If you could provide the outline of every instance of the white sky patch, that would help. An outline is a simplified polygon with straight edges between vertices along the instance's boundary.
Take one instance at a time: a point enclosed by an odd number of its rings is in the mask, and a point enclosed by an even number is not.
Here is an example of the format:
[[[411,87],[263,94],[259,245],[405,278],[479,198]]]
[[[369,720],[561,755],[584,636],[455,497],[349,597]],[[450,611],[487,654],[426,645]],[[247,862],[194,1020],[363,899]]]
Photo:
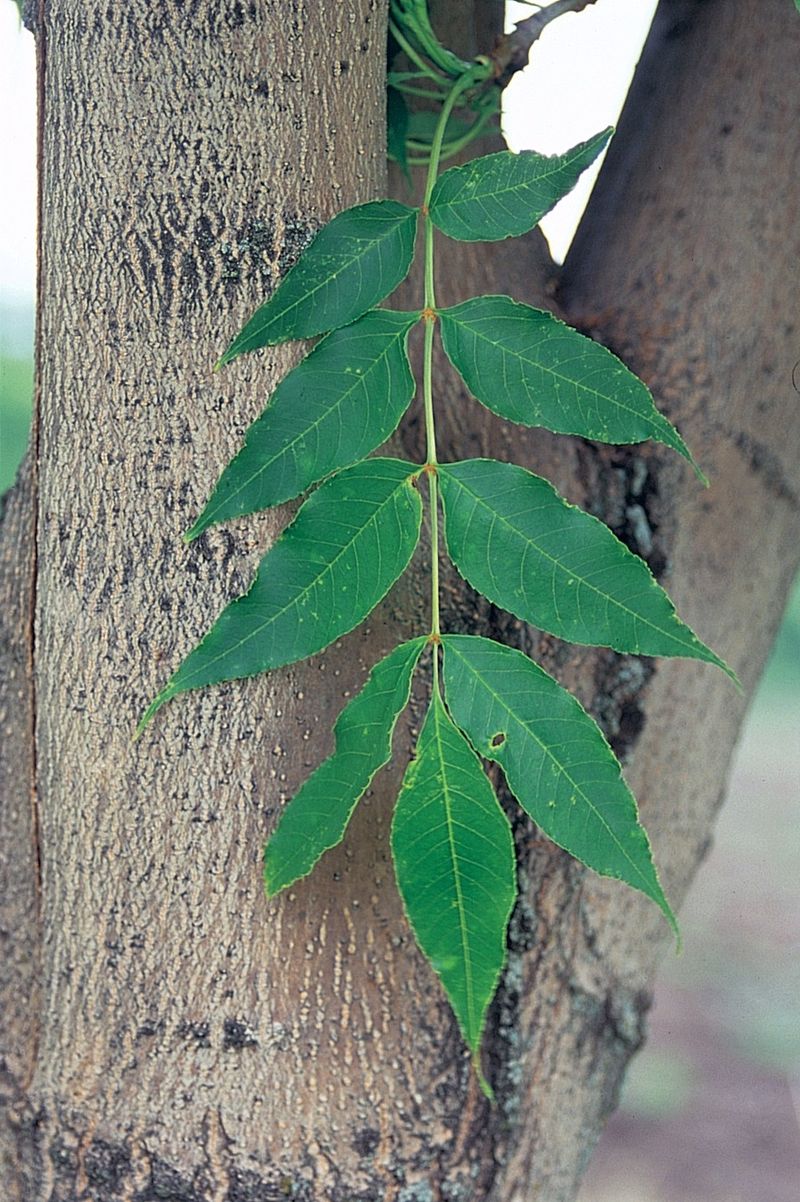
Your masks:
[[[504,95],[503,130],[512,150],[534,149],[547,154],[560,153],[607,127],[616,124],[658,0],[600,0],[580,13],[566,14],[550,23],[532,49],[529,66],[512,81]],[[602,158],[584,174],[577,187],[540,223],[556,260],[562,262],[602,163]],[[536,11],[536,7],[511,1],[507,5],[507,29]]]
[[[36,133],[35,50],[33,35],[21,26],[16,6],[7,0],[0,0],[0,184],[0,298],[11,301],[31,301],[34,295],[35,283],[36,226]]]

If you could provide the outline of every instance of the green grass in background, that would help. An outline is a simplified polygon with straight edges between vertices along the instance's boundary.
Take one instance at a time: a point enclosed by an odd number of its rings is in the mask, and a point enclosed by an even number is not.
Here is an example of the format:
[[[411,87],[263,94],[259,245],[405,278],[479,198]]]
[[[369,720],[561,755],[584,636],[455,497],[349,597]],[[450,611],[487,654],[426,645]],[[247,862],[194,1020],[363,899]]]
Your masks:
[[[33,372],[32,361],[2,356],[0,360],[0,493],[4,492],[13,482],[17,468],[27,446],[30,424]]]
[[[762,702],[771,701],[779,703],[781,699],[797,699],[800,683],[800,576],[798,576],[788,602],[786,612],[753,703],[754,708]]]
[[[0,493],[4,492],[12,483],[28,442],[33,386],[33,335],[34,317],[32,305],[0,302]]]

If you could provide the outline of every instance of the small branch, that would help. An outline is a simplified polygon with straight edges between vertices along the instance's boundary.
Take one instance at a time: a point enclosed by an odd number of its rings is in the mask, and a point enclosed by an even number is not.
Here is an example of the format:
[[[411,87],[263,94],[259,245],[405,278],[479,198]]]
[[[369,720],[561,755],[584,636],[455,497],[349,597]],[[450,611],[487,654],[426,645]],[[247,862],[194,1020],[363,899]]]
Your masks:
[[[517,23],[513,32],[505,35],[499,40],[491,58],[495,71],[496,80],[501,87],[505,87],[516,72],[522,70],[527,64],[531,48],[551,21],[569,12],[580,12],[597,0],[556,0],[545,8]]]

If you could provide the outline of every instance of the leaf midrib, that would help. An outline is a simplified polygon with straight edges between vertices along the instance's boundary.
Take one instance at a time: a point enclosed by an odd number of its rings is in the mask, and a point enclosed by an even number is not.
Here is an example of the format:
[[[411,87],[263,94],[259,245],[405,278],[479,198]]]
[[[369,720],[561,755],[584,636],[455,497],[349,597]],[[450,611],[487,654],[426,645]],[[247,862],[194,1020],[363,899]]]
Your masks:
[[[625,848],[608,824],[601,812],[597,809],[583,789],[556,757],[551,750],[524,721],[517,717],[504,700],[487,682],[481,674],[460,651],[454,649],[452,643],[446,642],[448,650],[452,650],[483,685],[485,689],[515,723],[530,735],[535,742],[580,795],[586,804],[605,828],[614,843],[631,866],[637,876],[649,885],[648,879],[628,854]],[[487,752],[488,757],[503,765],[500,757]],[[563,847],[553,836],[549,836],[554,842]],[[636,812],[636,804],[632,794],[630,795]],[[643,892],[651,896],[650,887]],[[620,774],[620,780],[626,789],[624,782]]]
[[[195,676],[201,672],[205,673],[214,664],[230,655],[260,635],[264,630],[305,598],[326,574],[330,573],[342,556],[346,553],[371,525],[374,525],[385,507],[396,502],[399,493],[413,473],[402,479],[383,502],[376,507],[368,520],[358,530],[353,539],[342,547],[333,559],[327,562],[321,572],[298,594],[291,601],[274,613],[260,626],[238,642],[228,647],[195,671],[192,675]],[[183,686],[181,690],[192,686]]]
[[[476,193],[466,199],[454,199],[443,202],[442,207],[454,207],[459,204],[468,204],[473,200],[481,200],[503,195],[509,192],[514,192],[526,188],[533,187],[532,183],[522,183],[499,188],[492,192]],[[559,165],[538,176],[534,182],[546,181],[561,170],[570,166],[582,156],[575,154],[573,158],[567,160],[562,156],[540,156],[546,161],[550,161],[554,157],[560,159]],[[523,151],[514,157],[518,158],[527,152]],[[466,171],[470,164],[458,169]],[[502,154],[514,154],[510,152],[498,152]],[[459,185],[463,190],[464,184]],[[592,165],[588,163],[587,168]]]
[[[273,317],[268,319],[255,330],[247,342],[259,336],[273,324],[305,303],[327,285],[336,280],[339,276],[367,253],[385,240],[396,234],[399,228],[412,217],[416,219],[417,209],[409,209],[408,213],[397,219],[392,227],[368,243],[366,248],[341,265],[338,269],[323,279],[316,285],[306,291],[295,301],[279,310]],[[266,302],[267,306],[271,304],[278,291],[290,278],[291,271],[280,284],[271,298]],[[299,260],[296,266],[300,266],[303,260]]]
[[[440,465],[440,471],[454,481],[491,515],[493,519],[503,524],[514,533],[525,540],[532,546],[561,573],[570,576],[596,595],[650,628],[658,634],[674,641],[680,646],[695,649],[691,642],[685,642],[609,595],[588,582],[576,572],[570,572],[553,556],[546,551],[531,537],[519,529],[504,515],[495,510],[481,497],[473,491],[457,477],[446,471],[445,465]],[[603,529],[608,530],[598,519],[594,519]],[[647,571],[647,565],[641,560],[643,566]],[[629,550],[620,543],[624,550]],[[608,531],[613,539],[613,533]],[[591,519],[591,515],[585,515]]]
[[[662,418],[667,428],[662,427],[657,420],[651,416],[623,403],[616,396],[604,393],[584,383],[573,380],[554,369],[527,357],[523,354],[489,338],[475,326],[453,318],[451,310],[444,312],[455,324],[472,333],[476,339],[480,339],[492,347],[501,350],[503,353],[535,368],[562,384],[583,390],[598,399],[616,406],[622,411],[646,422],[649,428],[664,436],[668,435],[672,440],[670,444],[674,450],[680,448],[683,455],[683,441],[679,435],[675,436],[666,418]],[[512,315],[513,320],[524,321],[524,318]],[[586,339],[594,346],[600,346],[591,339]],[[663,441],[660,437],[655,441]]]
[[[262,461],[259,467],[233,492],[213,509],[208,508],[205,515],[207,519],[205,526],[214,524],[214,515],[229,504],[233,498],[237,497],[254,481],[275,464],[281,457],[290,453],[294,447],[316,429],[324,420],[341,407],[367,378],[374,368],[386,359],[397,343],[406,337],[413,321],[403,328],[400,334],[393,338],[387,347],[378,358],[371,361],[364,374],[355,378],[352,386],[342,393],[333,405],[288,442],[266,462]],[[265,414],[270,412],[269,406]]]
[[[451,809],[450,793],[445,766],[444,747],[441,733],[442,705],[440,699],[434,710],[434,730],[439,761],[443,800],[454,882],[456,892],[459,927],[464,965],[465,987],[470,1025],[470,1044],[473,1038],[475,1027],[475,1015],[474,984],[472,978],[472,967],[466,928],[464,903],[459,873],[459,863],[456,850]]]

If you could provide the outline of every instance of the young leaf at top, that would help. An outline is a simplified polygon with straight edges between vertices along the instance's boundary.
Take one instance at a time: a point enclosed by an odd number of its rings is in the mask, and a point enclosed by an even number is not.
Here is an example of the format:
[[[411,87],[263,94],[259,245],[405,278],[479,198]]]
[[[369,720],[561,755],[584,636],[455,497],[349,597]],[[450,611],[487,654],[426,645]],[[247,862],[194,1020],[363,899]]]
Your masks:
[[[515,797],[537,825],[557,844],[600,874],[623,880],[652,899],[660,907],[677,936],[677,923],[658,879],[645,829],[639,824],[636,801],[622,777],[620,765],[598,726],[574,697],[523,653],[488,639],[473,636],[447,635],[443,636],[446,697],[452,716],[480,755],[501,765]]]
[[[422,509],[420,494],[411,482],[417,467],[397,460],[374,458],[345,470],[325,483],[302,505],[294,520],[263,558],[250,591],[227,606],[203,640],[188,656],[142,717],[140,729],[167,700],[182,692],[231,679],[249,676],[299,660],[318,652],[361,622],[377,605],[408,564],[419,537]]]
[[[413,672],[427,639],[423,636],[400,645],[374,667],[361,691],[342,710],[334,727],[335,751],[316,770],[286,807],[265,850],[264,866],[267,892],[271,896],[310,872],[321,855],[340,842],[357,804],[377,772],[391,757],[393,732],[399,715],[408,703]]]
[[[515,465],[483,458],[438,467],[445,515],[445,536],[449,554],[462,576],[492,602],[545,631],[575,643],[607,646],[626,653],[694,658],[715,664],[736,680],[729,667],[680,620],[666,592],[658,585],[644,561],[627,549],[600,520],[567,503],[547,481]]]
[[[416,940],[441,979],[468,1046],[476,1059],[486,1011],[496,987],[505,958],[505,932],[516,894],[514,851],[509,823],[475,754],[451,720],[435,690],[413,761],[409,766],[397,802],[392,830],[392,847],[398,884]]]
[[[407,275],[413,256],[418,211],[390,199],[361,205],[341,212],[323,227],[267,301],[257,310],[221,357],[220,366],[246,352],[292,339],[308,338],[349,324],[388,295]]]
[[[278,386],[267,408],[248,430],[245,445],[223,473],[207,505],[185,537],[188,542],[213,524],[287,501],[333,471],[360,460],[386,440],[395,429],[413,397],[415,386],[406,351],[407,334],[419,315],[378,309],[369,312],[352,324],[327,336]]]
[[[607,145],[613,131],[610,127],[561,155],[548,157],[529,150],[518,153],[503,151],[476,159],[463,166],[451,168],[440,176],[431,195],[430,216],[436,226],[451,238],[467,241],[492,241],[520,235],[532,229],[551,208],[574,187],[581,174],[598,156]]]
[[[482,296],[439,312],[442,338],[446,352],[476,398],[501,417],[528,426],[541,426],[557,433],[566,433],[615,444],[635,443],[651,438],[672,448],[689,461],[704,480],[680,434],[656,408],[648,388],[609,350],[556,319],[553,315],[501,296]]]

